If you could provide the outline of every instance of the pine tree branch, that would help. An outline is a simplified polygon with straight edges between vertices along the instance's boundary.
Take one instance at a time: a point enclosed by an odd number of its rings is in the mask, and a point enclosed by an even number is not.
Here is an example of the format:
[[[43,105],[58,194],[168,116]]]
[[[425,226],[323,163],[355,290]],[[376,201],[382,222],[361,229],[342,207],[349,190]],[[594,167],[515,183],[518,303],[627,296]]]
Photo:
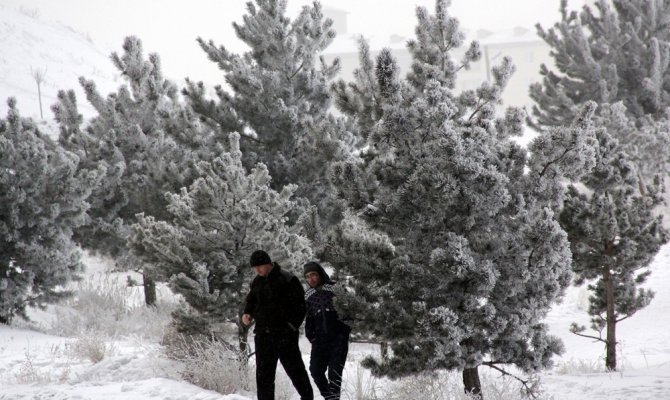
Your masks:
[[[351,339],[350,342],[352,343],[371,344],[380,344],[380,342],[379,341],[364,339]]]
[[[271,109],[270,108],[265,102],[267,98],[267,96],[263,96],[263,100],[259,102],[264,108],[267,113],[269,114],[271,113]]]
[[[206,235],[199,235],[199,237],[203,239],[207,242],[215,247],[219,244],[218,242],[211,239]],[[209,226],[206,224],[201,223],[201,226],[208,228],[213,230],[220,231],[220,229],[212,226]],[[232,256],[232,252],[231,251],[224,248],[218,247],[229,255]]]
[[[600,243],[597,239],[585,238],[586,239],[579,240],[578,243],[584,244],[593,249],[600,248],[601,248],[601,241]]]
[[[482,107],[488,103],[489,102],[484,102],[480,104],[481,96],[478,100],[478,103],[472,113],[467,120],[469,123],[475,115],[480,111]]]
[[[607,320],[606,316],[605,316],[601,313],[603,312],[599,313],[597,317],[601,320],[599,321],[606,322]],[[602,331],[602,330],[603,329],[599,330]]]
[[[255,142],[259,144],[265,145],[265,142],[264,142],[259,139],[244,133],[241,133],[237,132],[240,134],[241,138],[247,139]]]
[[[375,107],[379,107],[380,103],[376,95],[376,87],[375,82],[368,70],[367,72],[366,70],[365,77],[367,78],[370,89],[370,93]]]
[[[497,366],[497,364],[505,364],[501,362],[490,361],[488,362],[483,362],[482,365],[486,366],[500,372],[504,376],[508,376],[518,381],[522,384],[525,389],[526,393],[530,398],[537,399],[538,395],[536,392],[535,388],[533,388],[531,380],[525,380],[518,376],[509,372],[502,368]]]
[[[296,98],[296,102],[301,102],[302,100],[305,96],[305,92],[304,91],[301,95]]]
[[[657,220],[653,219],[649,222],[649,223],[642,227],[640,229],[636,235],[631,239],[636,240],[637,240],[641,238],[643,234],[644,234],[650,230],[657,222]]]
[[[572,149],[568,148],[558,157],[555,159],[548,162],[544,167],[539,176],[544,176],[544,175],[550,166],[558,162],[566,156]]]
[[[201,226],[210,230],[217,231],[215,232],[219,232],[221,231],[220,227],[214,225],[210,225],[208,222],[204,221],[201,221],[199,222]],[[216,211],[221,215],[221,211],[219,210]]]
[[[532,258],[534,254],[537,249],[536,246],[535,249],[534,247],[528,257],[528,261],[527,266],[528,270],[531,270],[532,264]]]
[[[615,319],[615,323],[617,323],[627,319],[631,317],[634,314],[630,313],[632,314],[628,314],[621,318],[617,319]]]
[[[14,312],[16,312],[20,315],[23,315],[21,311],[21,309],[35,301],[39,301],[43,296],[42,295],[38,295],[36,296],[28,296],[21,301],[18,301],[14,303],[13,310],[10,310],[10,318],[15,315]]]
[[[304,65],[305,62],[303,61],[299,67],[294,73],[289,76],[287,74],[287,79],[290,81],[303,69]]]
[[[578,336],[592,339],[605,343],[606,343],[606,340],[605,340],[600,337],[593,336],[571,331],[571,333],[572,333]]]

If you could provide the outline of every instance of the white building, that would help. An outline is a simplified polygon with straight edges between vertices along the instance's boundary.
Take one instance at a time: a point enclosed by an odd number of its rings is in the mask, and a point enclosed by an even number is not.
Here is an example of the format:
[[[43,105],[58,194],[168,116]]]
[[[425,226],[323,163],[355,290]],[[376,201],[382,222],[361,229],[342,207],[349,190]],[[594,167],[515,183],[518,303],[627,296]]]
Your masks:
[[[517,27],[503,31],[489,31],[481,29],[476,31],[465,30],[467,38],[463,46],[454,53],[455,62],[473,40],[478,40],[483,53],[480,61],[471,65],[470,70],[461,70],[458,75],[456,91],[476,88],[483,82],[491,79],[491,67],[499,63],[503,56],[511,57],[516,70],[503,94],[504,105],[531,108],[533,104],[528,94],[530,84],[541,81],[540,64],[553,65],[553,60],[549,55],[550,47],[537,35],[535,27]],[[335,57],[339,57],[343,65],[339,78],[348,81],[353,80],[353,71],[359,67],[358,52],[358,35],[348,32],[346,20],[348,13],[329,7],[324,7],[324,15],[333,19],[338,36],[326,50],[326,59],[331,60]],[[374,58],[382,48],[390,48],[398,61],[402,74],[406,73],[410,67],[411,57],[405,45],[409,38],[393,35],[389,37],[375,37],[367,38]],[[581,9],[582,2],[576,5]]]

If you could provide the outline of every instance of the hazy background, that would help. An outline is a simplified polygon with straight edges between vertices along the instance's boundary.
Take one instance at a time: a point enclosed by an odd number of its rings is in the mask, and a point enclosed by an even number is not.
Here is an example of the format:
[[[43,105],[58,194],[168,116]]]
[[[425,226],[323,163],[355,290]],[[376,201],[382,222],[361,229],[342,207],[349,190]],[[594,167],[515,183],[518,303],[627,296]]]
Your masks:
[[[131,34],[136,35],[142,39],[146,52],[158,52],[163,62],[164,74],[179,83],[186,77],[209,82],[220,80],[221,75],[214,63],[210,62],[194,40],[200,36],[235,51],[244,51],[244,45],[236,39],[231,25],[233,21],[240,21],[245,12],[246,0],[0,0],[0,5],[17,9],[21,8],[36,12],[39,19],[60,22],[87,35],[95,44],[106,50],[119,52],[124,37]],[[558,11],[560,0],[453,0],[449,10],[451,15],[456,16],[464,29],[504,30],[519,26],[533,29],[534,24],[538,22],[547,27],[560,18]],[[322,5],[348,12],[348,35],[362,35],[367,38],[387,38],[394,34],[405,37],[412,36],[415,20],[415,8],[419,5],[434,9],[434,0],[322,0]],[[307,0],[288,0],[288,15],[293,19],[302,6],[312,3]],[[586,0],[569,0],[569,6],[573,9],[581,8]]]

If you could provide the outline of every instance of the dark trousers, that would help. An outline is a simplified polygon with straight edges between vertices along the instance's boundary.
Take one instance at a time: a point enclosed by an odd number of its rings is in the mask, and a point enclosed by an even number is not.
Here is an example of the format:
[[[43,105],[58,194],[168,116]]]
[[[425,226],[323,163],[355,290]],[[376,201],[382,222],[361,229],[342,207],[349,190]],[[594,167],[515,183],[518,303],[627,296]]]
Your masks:
[[[310,363],[310,373],[322,396],[327,400],[339,400],[341,391],[342,375],[348,352],[349,334],[342,334],[331,338],[317,338],[312,344]]]
[[[255,339],[256,375],[258,400],[274,400],[275,378],[277,361],[281,362],[284,369],[302,400],[313,400],[313,391],[303,362],[298,343],[299,333],[284,333],[256,334]]]

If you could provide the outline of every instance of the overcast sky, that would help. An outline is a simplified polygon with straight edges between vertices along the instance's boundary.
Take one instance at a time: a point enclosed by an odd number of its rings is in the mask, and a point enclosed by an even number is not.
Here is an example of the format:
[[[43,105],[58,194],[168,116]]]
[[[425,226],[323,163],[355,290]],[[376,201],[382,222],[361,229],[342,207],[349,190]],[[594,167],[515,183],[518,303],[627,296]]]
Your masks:
[[[187,77],[210,82],[213,76],[221,77],[215,65],[207,59],[194,40],[199,36],[216,42],[234,51],[241,51],[245,48],[235,38],[231,25],[233,21],[240,21],[245,11],[246,0],[0,0],[0,4],[10,7],[37,10],[40,19],[59,21],[89,35],[93,40],[105,49],[119,51],[124,37],[131,34],[137,35],[143,40],[145,52],[157,52],[161,57],[165,74],[180,83]],[[538,21],[544,26],[550,25],[559,18],[558,9],[560,0],[453,0],[449,12],[460,20],[463,28],[498,30],[507,29],[517,26],[531,27]],[[417,5],[434,9],[434,0],[322,0],[323,5],[348,11],[349,34],[360,34],[366,37],[387,37],[393,34],[411,37],[415,23],[415,9]],[[311,0],[288,0],[288,16],[293,18],[302,6],[311,4]],[[584,4],[584,0],[569,0],[570,8],[576,8]]]

